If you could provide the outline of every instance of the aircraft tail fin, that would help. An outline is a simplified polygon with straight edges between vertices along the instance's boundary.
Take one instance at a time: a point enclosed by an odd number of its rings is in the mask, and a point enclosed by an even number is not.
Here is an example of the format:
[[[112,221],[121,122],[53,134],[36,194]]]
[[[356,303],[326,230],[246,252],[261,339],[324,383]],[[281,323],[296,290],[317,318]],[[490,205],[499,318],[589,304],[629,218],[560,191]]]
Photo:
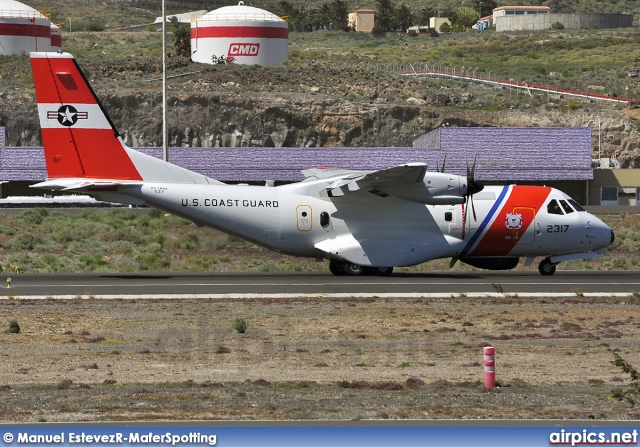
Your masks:
[[[47,170],[47,179],[104,179],[128,182],[144,181],[177,183],[220,184],[218,181],[136,151],[126,146],[73,56],[68,53],[36,52],[30,54]]]
[[[40,122],[44,147],[48,178],[103,178],[125,180],[142,180],[142,176],[127,153],[126,148],[113,124],[83,74],[72,55],[65,53],[30,53]]]

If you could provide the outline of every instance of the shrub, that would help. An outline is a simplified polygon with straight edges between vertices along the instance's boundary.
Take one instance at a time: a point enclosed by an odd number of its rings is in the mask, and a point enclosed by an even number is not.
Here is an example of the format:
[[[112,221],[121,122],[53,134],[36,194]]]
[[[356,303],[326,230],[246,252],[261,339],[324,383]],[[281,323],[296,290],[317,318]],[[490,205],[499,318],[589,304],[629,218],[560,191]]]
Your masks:
[[[162,217],[163,215],[162,211],[159,210],[155,208],[153,208],[149,211],[148,216],[151,218],[156,219]]]
[[[24,211],[20,216],[24,222],[33,225],[41,225],[45,218],[49,216],[49,212],[43,208],[36,208],[30,210]]]
[[[385,33],[385,29],[382,27],[377,25],[372,28],[371,33],[374,36],[383,36]]]
[[[630,388],[623,390],[616,390],[612,391],[611,398],[621,401],[626,401],[633,407],[638,401],[638,395],[640,395],[640,373],[629,363],[617,353],[609,349],[609,350],[614,356],[614,360],[609,362],[612,364],[620,368],[625,373],[629,374],[631,381]]]
[[[11,247],[16,250],[32,250],[38,245],[44,241],[42,239],[30,233],[26,234],[22,234],[15,237],[11,242]]]
[[[17,321],[15,320],[11,320],[9,324],[9,328],[7,331],[7,333],[20,333],[20,327]]]
[[[247,328],[247,322],[243,318],[237,317],[233,323],[233,328],[239,333],[245,333],[245,332]]]
[[[558,30],[562,30],[564,29],[564,25],[560,22],[555,22],[551,25],[551,29]]]

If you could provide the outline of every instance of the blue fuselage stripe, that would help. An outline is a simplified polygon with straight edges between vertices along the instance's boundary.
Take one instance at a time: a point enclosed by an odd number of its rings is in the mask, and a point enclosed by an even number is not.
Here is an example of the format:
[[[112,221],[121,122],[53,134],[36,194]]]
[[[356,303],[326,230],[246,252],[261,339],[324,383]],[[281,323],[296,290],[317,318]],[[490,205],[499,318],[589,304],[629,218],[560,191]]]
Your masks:
[[[509,189],[509,186],[504,186],[499,196],[492,207],[487,215],[479,227],[469,241],[465,246],[461,253],[460,257],[466,256],[479,239],[487,225],[492,221],[494,215],[502,205],[502,203]]]

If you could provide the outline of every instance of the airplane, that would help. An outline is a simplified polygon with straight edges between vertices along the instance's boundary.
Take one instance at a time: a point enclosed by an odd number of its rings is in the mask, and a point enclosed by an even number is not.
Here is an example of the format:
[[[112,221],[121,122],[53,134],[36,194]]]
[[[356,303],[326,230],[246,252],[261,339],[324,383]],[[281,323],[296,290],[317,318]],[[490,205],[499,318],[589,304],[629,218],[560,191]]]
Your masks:
[[[604,253],[614,240],[614,233],[604,222],[586,211],[568,195],[552,187],[519,185],[485,186],[474,178],[475,161],[464,176],[449,174],[441,170],[429,171],[424,163],[414,162],[376,171],[360,171],[329,168],[315,168],[304,171],[304,181],[276,186],[237,185],[224,183],[134,150],[126,146],[73,56],[68,53],[35,52],[30,54],[47,169],[47,180],[32,186],[55,191],[89,194],[102,201],[149,206],[187,219],[201,226],[209,226],[284,254],[329,260],[329,271],[336,275],[390,275],[395,267],[415,265],[439,258],[451,258],[451,266],[460,261],[476,267],[492,270],[514,269],[522,257],[528,267],[538,256],[543,258],[538,267],[541,274],[552,275],[561,261],[592,258]]]

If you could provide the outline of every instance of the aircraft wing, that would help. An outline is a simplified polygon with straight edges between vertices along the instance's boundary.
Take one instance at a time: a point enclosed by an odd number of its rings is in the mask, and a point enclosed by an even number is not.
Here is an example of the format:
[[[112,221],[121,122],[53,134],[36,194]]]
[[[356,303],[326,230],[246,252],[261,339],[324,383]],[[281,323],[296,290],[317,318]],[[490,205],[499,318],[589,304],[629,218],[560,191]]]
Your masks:
[[[397,166],[373,172],[356,172],[331,182],[327,188],[329,196],[335,197],[344,196],[363,189],[372,189],[383,190],[387,187],[395,187],[421,183],[427,171],[427,165],[423,163],[411,163],[403,165]]]

